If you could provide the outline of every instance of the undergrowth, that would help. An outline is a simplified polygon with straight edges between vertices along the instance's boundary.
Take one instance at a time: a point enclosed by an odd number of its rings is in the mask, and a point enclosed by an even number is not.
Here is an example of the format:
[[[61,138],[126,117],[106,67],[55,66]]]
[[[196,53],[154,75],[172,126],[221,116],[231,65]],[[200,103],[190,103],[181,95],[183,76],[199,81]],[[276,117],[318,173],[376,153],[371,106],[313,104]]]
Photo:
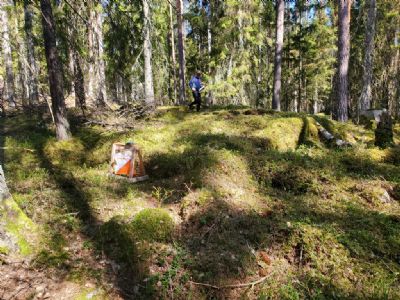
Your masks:
[[[338,124],[325,117],[251,110],[245,108],[215,109],[196,114],[187,112],[181,108],[161,108],[150,120],[137,121],[137,130],[120,132],[94,127],[74,126],[73,139],[67,142],[56,142],[50,129],[36,127],[36,120],[22,116],[0,121],[6,136],[3,142],[5,151],[5,172],[14,198],[26,215],[43,230],[36,251],[35,265],[62,273],[64,279],[83,283],[91,276],[105,292],[109,283],[126,298],[143,299],[238,299],[393,299],[400,298],[400,230],[398,149],[381,150],[373,147],[373,131],[350,123]],[[151,180],[135,184],[110,179],[106,176],[112,142],[133,141],[142,148],[147,172]],[[332,148],[319,139],[316,120],[337,136],[352,141],[353,147],[342,149]],[[253,288],[215,289],[191,282],[224,285],[250,282],[267,275],[267,279]]]

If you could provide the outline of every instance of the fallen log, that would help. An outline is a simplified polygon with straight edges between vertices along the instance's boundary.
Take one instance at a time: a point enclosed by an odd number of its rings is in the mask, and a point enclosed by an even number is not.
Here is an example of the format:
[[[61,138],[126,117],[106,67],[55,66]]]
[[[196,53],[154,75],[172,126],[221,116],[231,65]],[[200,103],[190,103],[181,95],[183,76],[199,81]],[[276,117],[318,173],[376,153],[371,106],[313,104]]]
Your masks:
[[[88,125],[99,125],[105,127],[116,127],[128,129],[132,129],[136,128],[132,125],[129,125],[121,123],[111,123],[95,120],[91,119],[87,119],[85,123],[83,124]]]
[[[351,143],[338,138],[337,138],[327,130],[318,122],[316,120],[316,124],[318,129],[319,134],[330,143],[336,145],[334,146],[341,147],[352,146],[352,144]]]

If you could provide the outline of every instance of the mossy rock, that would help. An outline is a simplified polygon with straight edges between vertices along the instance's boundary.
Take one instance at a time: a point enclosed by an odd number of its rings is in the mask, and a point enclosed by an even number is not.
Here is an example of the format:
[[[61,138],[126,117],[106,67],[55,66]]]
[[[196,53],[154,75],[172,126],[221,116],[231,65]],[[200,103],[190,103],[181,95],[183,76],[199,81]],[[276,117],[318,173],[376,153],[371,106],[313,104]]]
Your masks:
[[[73,166],[79,165],[83,163],[85,155],[85,148],[81,141],[73,138],[67,141],[60,141],[52,140],[47,143],[44,148],[44,152],[45,156],[49,159],[51,163],[58,166],[67,167],[70,165]]]
[[[383,203],[391,203],[393,195],[392,194],[396,192],[391,186],[387,185],[383,185],[376,181],[365,181],[355,185],[349,189],[350,192],[357,195],[369,203],[377,206]]]
[[[0,226],[0,252],[16,252],[24,256],[28,256],[34,252],[34,245],[37,235],[37,230],[36,226],[28,216],[22,211],[14,200],[10,197],[1,201],[0,208],[0,217],[1,221]]]
[[[255,131],[252,136],[266,139],[270,142],[270,148],[281,151],[295,150],[299,144],[304,123],[302,119],[297,117],[291,117],[285,118],[274,119],[268,122],[266,127],[260,130]]]
[[[166,210],[159,208],[148,208],[139,212],[134,218],[131,224],[133,232],[138,239],[150,241],[157,241],[161,242],[171,240],[174,228],[174,224],[173,220]]]

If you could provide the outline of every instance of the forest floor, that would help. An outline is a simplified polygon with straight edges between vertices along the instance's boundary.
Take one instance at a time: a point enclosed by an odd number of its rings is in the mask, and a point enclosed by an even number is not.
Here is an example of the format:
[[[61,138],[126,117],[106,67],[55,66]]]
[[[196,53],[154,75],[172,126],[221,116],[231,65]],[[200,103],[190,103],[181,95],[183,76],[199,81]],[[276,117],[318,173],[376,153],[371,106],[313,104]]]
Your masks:
[[[373,146],[373,131],[350,123],[339,124],[324,117],[287,113],[276,113],[245,109],[214,109],[197,113],[174,107],[163,107],[149,119],[136,122],[134,130],[118,132],[94,126],[73,126],[73,140],[66,142],[56,142],[53,132],[33,118],[21,115],[0,120],[5,175],[14,200],[35,225],[36,242],[28,238],[24,258],[8,258],[5,250],[0,249],[0,299],[297,299],[400,299],[400,148],[381,150]],[[107,177],[112,142],[133,141],[142,147],[149,181],[133,184]],[[354,146],[337,149],[319,140],[315,119],[337,136],[351,142]],[[396,126],[395,139],[399,142],[400,128]]]

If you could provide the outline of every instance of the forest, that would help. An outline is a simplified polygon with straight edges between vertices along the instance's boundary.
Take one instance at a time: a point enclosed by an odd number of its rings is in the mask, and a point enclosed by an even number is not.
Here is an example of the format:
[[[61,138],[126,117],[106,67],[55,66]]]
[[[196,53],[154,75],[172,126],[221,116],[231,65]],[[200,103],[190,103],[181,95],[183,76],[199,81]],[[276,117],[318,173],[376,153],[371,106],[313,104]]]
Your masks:
[[[400,0],[0,0],[0,299],[369,299],[400,299],[400,96]]]

